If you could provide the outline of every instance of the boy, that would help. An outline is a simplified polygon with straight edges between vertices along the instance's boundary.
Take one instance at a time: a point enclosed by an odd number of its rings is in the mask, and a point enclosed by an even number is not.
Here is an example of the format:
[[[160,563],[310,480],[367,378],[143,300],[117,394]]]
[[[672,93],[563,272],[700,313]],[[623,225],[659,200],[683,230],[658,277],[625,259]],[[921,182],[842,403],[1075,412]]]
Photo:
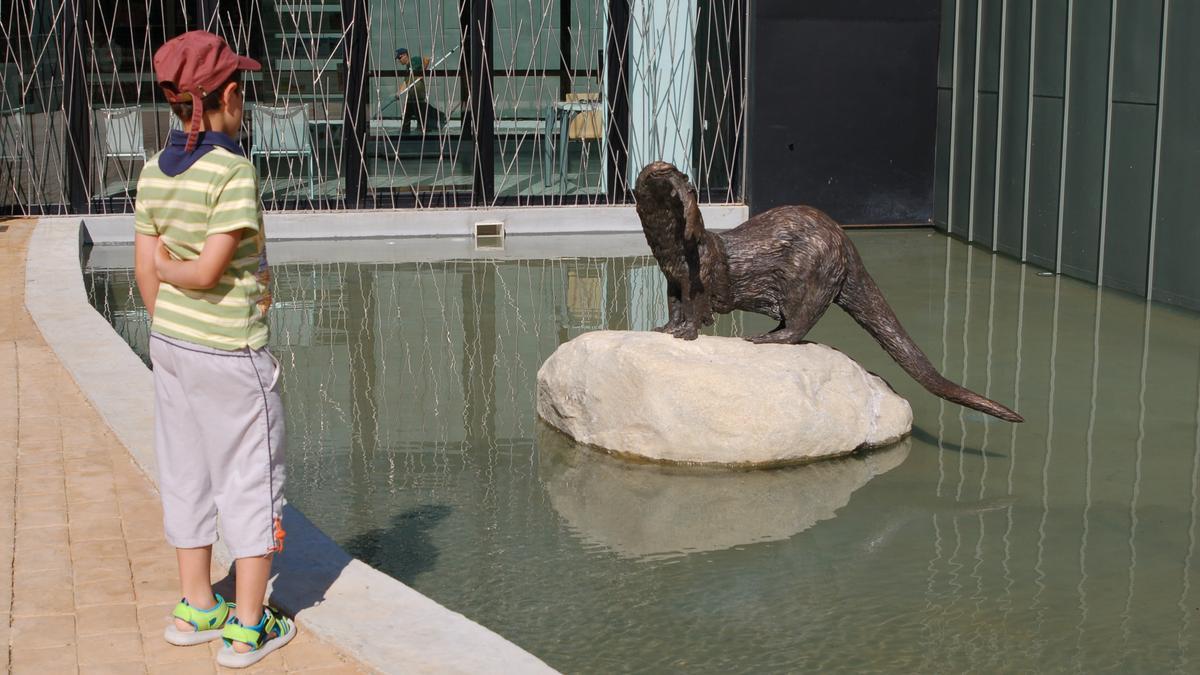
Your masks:
[[[155,441],[166,538],[177,550],[182,599],[163,635],[172,645],[196,645],[220,638],[226,643],[216,659],[223,667],[248,667],[295,637],[294,623],[263,603],[273,553],[282,549],[283,421],[278,365],[267,349],[268,278],[256,172],[233,137],[240,131],[243,102],[238,72],[260,70],[259,62],[235,54],[219,36],[195,30],[168,41],[154,55],[155,78],[185,131],[172,131],[166,148],[147,163],[139,179],[135,213],[135,274],[140,294],[152,318],[150,348],[156,395]],[[236,606],[213,593],[209,568],[219,513],[223,537],[236,561]]]

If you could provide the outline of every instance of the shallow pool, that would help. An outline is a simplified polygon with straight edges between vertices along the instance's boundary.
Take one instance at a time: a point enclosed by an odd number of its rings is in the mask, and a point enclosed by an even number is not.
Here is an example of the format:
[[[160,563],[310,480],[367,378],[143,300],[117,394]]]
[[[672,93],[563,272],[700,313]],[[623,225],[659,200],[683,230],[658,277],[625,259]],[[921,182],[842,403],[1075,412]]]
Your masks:
[[[462,241],[331,244],[292,250],[276,263],[271,345],[283,363],[288,426],[288,498],[350,552],[568,672],[671,672],[1100,670],[1197,671],[1192,651],[1200,641],[1200,594],[1196,545],[1200,467],[1200,316],[1056,277],[923,230],[855,232],[852,238],[905,326],[945,375],[1022,412],[1028,422],[1015,427],[941,401],[922,391],[840,309],[832,309],[809,337],[838,347],[887,379],[914,406],[914,436],[898,446],[849,459],[769,472],[694,471],[631,465],[578,448],[536,421],[533,394],[537,368],[558,344],[585,331],[603,328],[646,330],[665,318],[665,287],[638,238],[580,239],[573,258],[515,237],[504,254],[476,253]],[[123,265],[92,263],[86,276],[96,303],[137,350],[145,350],[145,320]],[[715,332],[740,336],[774,327],[765,317],[733,315],[720,320]]]

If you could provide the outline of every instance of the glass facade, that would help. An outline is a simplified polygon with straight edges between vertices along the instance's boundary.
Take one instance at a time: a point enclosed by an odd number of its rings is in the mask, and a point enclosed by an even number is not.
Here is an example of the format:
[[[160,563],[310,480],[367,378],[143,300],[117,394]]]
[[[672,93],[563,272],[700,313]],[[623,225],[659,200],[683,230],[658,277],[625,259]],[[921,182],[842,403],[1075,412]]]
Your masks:
[[[647,161],[665,158],[690,174],[707,202],[742,202],[739,159],[744,139],[743,109],[745,0],[256,0],[11,0],[0,7],[0,143],[0,209],[8,213],[130,213],[139,171],[178,124],[154,82],[153,51],[169,38],[196,27],[213,31],[263,64],[263,71],[243,76],[247,104],[241,142],[258,169],[266,209],[303,209],[601,204],[629,202],[630,181]]]

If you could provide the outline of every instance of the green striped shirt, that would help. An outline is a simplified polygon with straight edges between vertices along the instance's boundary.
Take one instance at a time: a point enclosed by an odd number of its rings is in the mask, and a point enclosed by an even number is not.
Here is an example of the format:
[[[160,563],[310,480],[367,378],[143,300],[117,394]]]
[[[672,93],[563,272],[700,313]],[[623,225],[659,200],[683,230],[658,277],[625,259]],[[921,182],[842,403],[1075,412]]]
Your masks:
[[[158,166],[158,154],[148,161],[138,180],[134,227],[138,233],[160,237],[174,258],[187,261],[198,258],[209,235],[245,230],[230,264],[213,288],[202,290],[181,289],[164,282],[160,284],[151,329],[164,335],[220,349],[260,348],[268,342],[266,311],[270,303],[263,223],[259,205],[256,170],[246,158],[219,147],[213,149],[176,177],[167,177]]]

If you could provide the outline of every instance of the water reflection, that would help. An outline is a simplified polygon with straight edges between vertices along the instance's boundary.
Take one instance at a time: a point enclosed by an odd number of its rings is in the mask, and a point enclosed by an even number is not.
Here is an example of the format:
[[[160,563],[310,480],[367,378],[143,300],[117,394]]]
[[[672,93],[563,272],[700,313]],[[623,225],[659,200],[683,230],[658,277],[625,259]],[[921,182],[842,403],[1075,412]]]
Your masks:
[[[800,490],[796,478],[765,479],[752,489],[725,489],[696,476],[663,476],[589,455],[563,456],[541,448],[533,401],[536,369],[559,343],[594,327],[645,329],[662,321],[661,275],[637,247],[627,257],[314,263],[277,263],[273,347],[282,360],[289,421],[289,499],[335,538],[437,600],[509,637],[563,671],[684,670],[692,672],[841,670],[944,671],[1050,670],[1191,671],[1200,628],[1195,564],[1200,466],[1200,316],[1036,271],[937,235],[914,231],[853,233],[867,265],[910,333],[948,377],[993,399],[1012,402],[1028,419],[1022,426],[999,423],[930,396],[911,380],[844,313],[830,312],[811,337],[837,347],[889,381],[913,405],[915,430],[903,459],[885,472],[825,476]],[[138,349],[146,335],[127,269],[96,265],[88,276],[97,303]],[[713,329],[723,335],[749,334],[773,327],[765,318],[731,314]]]
[[[848,503],[853,493],[875,477],[893,469],[907,458],[910,446],[908,439],[883,449],[839,459],[779,470],[739,471],[650,465],[628,462],[579,445],[543,423],[539,427],[539,473],[554,508],[583,539],[630,558],[666,557],[704,551],[714,551],[757,542],[785,540],[833,516]]]

